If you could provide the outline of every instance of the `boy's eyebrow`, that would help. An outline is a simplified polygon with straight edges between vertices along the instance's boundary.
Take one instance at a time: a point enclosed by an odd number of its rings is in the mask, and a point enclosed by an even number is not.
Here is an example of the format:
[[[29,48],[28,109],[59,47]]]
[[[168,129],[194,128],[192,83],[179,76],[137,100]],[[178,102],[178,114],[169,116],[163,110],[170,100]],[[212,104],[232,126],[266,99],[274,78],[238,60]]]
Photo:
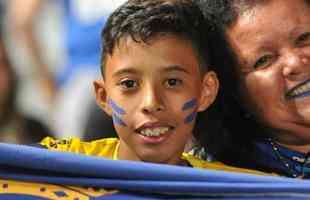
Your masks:
[[[163,69],[163,71],[167,72],[176,71],[182,72],[188,74],[190,74],[189,71],[188,71],[184,68],[178,65],[172,65],[170,66],[169,66]]]
[[[133,68],[123,68],[125,69],[121,69],[115,72],[115,74],[114,72],[112,76],[115,77],[120,76],[124,74],[137,74],[138,72],[139,71]]]
[[[122,76],[120,75],[127,74],[138,74],[139,72],[139,71],[133,68],[123,68],[125,69],[121,69],[115,72],[112,76],[115,77]],[[182,67],[178,65],[171,65],[166,67],[161,71],[167,72],[178,71],[183,73],[190,74],[189,71],[188,71]]]

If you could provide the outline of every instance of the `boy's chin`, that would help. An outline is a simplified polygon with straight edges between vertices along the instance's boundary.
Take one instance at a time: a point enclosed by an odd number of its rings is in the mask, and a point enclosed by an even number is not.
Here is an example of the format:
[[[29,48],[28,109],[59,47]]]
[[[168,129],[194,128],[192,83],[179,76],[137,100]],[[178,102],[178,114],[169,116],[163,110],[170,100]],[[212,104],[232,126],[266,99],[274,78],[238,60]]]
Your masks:
[[[164,164],[171,164],[169,163],[165,160],[155,159],[149,158],[145,158],[147,159],[143,159],[142,161],[148,163]]]
[[[158,154],[158,152],[156,153],[150,153],[152,152],[145,153],[145,151],[141,157],[140,157],[143,162],[153,163],[164,164],[169,164],[176,165],[179,163],[176,163],[175,159],[171,159],[171,158],[166,156],[169,155],[166,153]]]

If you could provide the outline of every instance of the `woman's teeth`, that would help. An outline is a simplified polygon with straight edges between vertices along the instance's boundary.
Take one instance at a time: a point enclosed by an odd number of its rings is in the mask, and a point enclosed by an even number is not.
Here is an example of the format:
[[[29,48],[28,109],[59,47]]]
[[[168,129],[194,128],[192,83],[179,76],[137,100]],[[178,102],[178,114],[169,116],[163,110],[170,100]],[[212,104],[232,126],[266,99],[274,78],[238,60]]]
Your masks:
[[[301,85],[301,86],[297,88],[292,91],[289,92],[287,96],[288,98],[292,98],[300,95],[306,92],[310,91],[310,82],[305,83],[307,84]]]
[[[153,129],[147,128],[140,131],[140,134],[146,136],[159,136],[164,134],[170,129],[167,127],[161,127],[157,128],[151,128]]]

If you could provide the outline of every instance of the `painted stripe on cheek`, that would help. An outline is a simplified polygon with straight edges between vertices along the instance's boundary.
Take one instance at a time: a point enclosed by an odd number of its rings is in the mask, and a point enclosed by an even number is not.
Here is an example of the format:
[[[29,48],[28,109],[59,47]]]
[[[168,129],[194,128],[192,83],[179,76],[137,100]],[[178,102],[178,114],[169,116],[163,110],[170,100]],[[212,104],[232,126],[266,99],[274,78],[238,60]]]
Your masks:
[[[114,113],[112,115],[113,123],[121,126],[127,126],[124,121],[120,118]]]
[[[184,123],[187,123],[188,124],[194,121],[195,118],[197,113],[195,110],[194,112],[193,112],[185,118]]]
[[[193,108],[197,106],[197,98],[196,100],[195,98],[185,103],[182,108],[183,111]]]
[[[114,112],[120,115],[123,115],[127,113],[119,106],[111,99],[109,99],[108,102],[111,107],[113,111]]]

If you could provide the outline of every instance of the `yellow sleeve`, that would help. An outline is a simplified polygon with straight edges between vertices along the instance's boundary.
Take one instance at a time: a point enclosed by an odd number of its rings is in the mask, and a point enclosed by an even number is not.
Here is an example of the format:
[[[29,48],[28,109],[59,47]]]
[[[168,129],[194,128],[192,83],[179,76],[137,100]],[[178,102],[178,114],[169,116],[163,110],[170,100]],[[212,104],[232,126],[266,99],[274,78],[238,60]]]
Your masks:
[[[48,149],[50,150],[65,151],[72,152],[76,152],[73,150],[77,147],[81,146],[81,143],[80,139],[76,138],[68,139],[64,139],[58,140],[50,137],[46,137],[39,143]],[[75,148],[72,148],[73,147]]]
[[[77,153],[94,156],[98,156],[112,159],[115,154],[117,153],[117,149],[119,142],[119,140],[115,138],[107,138],[93,141],[89,142],[84,142],[79,139],[80,138],[74,138],[66,140],[67,139],[61,140],[56,140],[50,137],[46,137],[39,143],[48,149],[50,150],[63,151]]]

